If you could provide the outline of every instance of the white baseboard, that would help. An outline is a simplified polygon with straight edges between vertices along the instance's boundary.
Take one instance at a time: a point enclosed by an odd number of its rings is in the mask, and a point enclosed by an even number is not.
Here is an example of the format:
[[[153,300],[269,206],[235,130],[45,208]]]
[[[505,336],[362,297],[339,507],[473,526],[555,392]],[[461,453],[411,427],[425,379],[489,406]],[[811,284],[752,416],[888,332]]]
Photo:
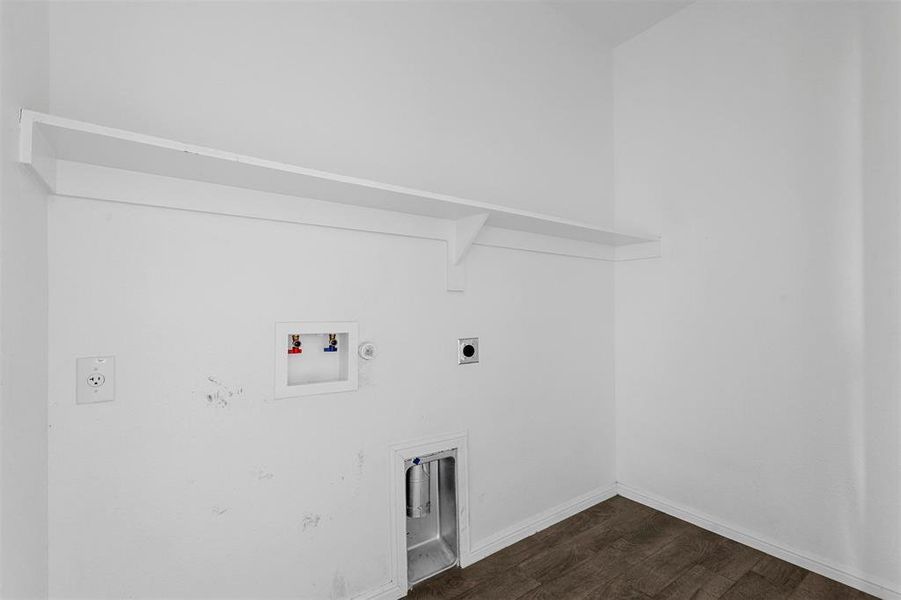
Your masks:
[[[594,505],[617,495],[617,489],[615,485],[607,488],[595,490],[533,516],[476,543],[472,544],[469,555],[469,561],[461,566],[466,567],[484,558],[586,509]]]
[[[748,532],[722,523],[713,518],[649,493],[634,488],[618,482],[617,487],[618,494],[636,502],[640,503],[766,553],[793,564],[837,581],[885,600],[901,600],[901,591],[891,589],[885,584],[873,581],[853,572],[849,569],[832,565],[822,560],[808,556],[800,552],[760,538]]]
[[[379,587],[368,590],[352,597],[353,600],[398,600],[402,598],[406,595],[406,591],[395,582],[391,581],[386,583]]]

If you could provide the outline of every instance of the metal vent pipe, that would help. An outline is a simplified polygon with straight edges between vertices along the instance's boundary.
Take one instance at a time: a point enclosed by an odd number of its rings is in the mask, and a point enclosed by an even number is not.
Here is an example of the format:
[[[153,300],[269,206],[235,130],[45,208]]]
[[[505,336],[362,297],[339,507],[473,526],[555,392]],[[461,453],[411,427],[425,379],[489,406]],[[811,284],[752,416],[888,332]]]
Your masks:
[[[429,463],[413,464],[407,471],[406,484],[406,506],[407,516],[413,518],[419,518],[430,514],[430,470]]]

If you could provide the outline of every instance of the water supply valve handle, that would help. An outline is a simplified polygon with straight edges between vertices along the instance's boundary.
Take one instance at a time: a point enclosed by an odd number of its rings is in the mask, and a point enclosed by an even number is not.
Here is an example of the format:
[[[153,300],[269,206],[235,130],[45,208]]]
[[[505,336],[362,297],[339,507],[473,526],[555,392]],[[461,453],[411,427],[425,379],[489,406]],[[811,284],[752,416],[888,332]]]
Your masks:
[[[337,335],[335,334],[328,334],[329,341],[327,346],[322,350],[325,352],[337,352],[338,348],[337,349],[338,344]]]
[[[299,334],[291,334],[291,343],[288,349],[288,355],[298,354],[302,354],[302,345]]]

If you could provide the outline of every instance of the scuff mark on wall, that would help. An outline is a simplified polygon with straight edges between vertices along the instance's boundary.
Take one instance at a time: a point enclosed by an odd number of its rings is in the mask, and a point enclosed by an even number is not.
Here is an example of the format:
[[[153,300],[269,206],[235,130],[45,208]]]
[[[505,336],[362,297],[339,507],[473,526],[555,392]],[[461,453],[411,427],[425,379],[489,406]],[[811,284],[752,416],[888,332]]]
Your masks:
[[[220,516],[224,514],[229,510],[228,507],[226,507],[214,506],[211,510],[212,514],[216,516]]]
[[[356,452],[354,467],[354,494],[357,495],[361,490],[366,458],[364,451],[361,449]]]
[[[356,459],[356,469],[358,478],[362,476],[364,468],[365,462],[365,455],[362,449],[357,452]]]
[[[336,571],[332,581],[331,600],[340,600],[347,597],[347,585],[344,578],[339,571]]]
[[[226,409],[232,401],[243,399],[244,395],[243,386],[230,384],[223,381],[213,376],[206,377],[205,389],[199,392],[195,391],[195,396],[199,395],[205,399],[208,405]]]
[[[269,480],[274,478],[274,474],[265,470],[261,468],[257,472],[257,480]]]
[[[319,524],[321,520],[321,516],[317,513],[307,513],[303,518],[301,525],[301,531],[305,531],[316,528]]]

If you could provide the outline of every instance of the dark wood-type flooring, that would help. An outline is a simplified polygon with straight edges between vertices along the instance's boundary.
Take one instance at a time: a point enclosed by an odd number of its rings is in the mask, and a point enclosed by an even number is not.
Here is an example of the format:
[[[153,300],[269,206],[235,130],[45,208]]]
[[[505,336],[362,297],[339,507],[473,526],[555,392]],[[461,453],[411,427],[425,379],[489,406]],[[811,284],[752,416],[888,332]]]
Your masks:
[[[514,600],[770,600],[829,600],[874,598],[866,594],[645,506],[618,496],[590,508],[486,558],[465,569],[455,568],[416,585],[406,598],[410,600],[452,599],[457,600],[491,599]]]

